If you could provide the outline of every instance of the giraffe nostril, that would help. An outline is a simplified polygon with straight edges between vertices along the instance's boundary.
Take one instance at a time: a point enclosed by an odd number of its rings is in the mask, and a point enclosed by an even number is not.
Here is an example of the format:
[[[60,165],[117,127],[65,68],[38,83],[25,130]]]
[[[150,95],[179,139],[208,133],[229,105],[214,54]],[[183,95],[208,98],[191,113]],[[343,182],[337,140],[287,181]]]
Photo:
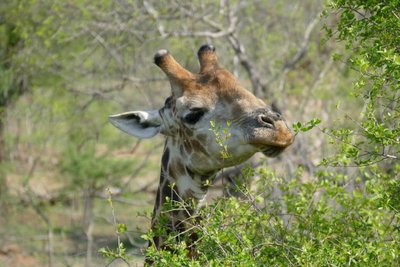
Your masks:
[[[273,129],[274,127],[274,120],[268,116],[266,115],[260,115],[259,118],[259,122],[265,127]]]

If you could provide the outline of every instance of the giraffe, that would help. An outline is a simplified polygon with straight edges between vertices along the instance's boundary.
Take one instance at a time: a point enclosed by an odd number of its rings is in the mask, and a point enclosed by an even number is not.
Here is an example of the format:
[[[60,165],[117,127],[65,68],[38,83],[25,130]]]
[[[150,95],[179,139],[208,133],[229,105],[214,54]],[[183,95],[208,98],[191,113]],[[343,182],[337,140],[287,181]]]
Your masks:
[[[132,111],[110,116],[110,122],[122,131],[139,138],[150,138],[159,133],[166,136],[164,149],[161,160],[160,180],[153,213],[151,229],[156,228],[161,216],[161,208],[166,201],[173,201],[178,203],[189,202],[195,203],[195,208],[168,212],[163,226],[167,228],[167,233],[174,231],[181,233],[185,231],[185,222],[195,213],[196,207],[201,206],[208,191],[208,184],[213,181],[219,171],[224,168],[242,163],[257,152],[263,152],[266,156],[273,157],[278,155],[294,141],[294,136],[282,115],[274,111],[261,100],[242,87],[232,74],[218,65],[216,52],[214,46],[206,44],[200,47],[197,54],[200,65],[200,71],[196,74],[190,72],[181,66],[167,50],[159,50],[154,57],[154,62],[168,77],[171,87],[171,95],[166,99],[163,107],[159,110],[143,111]],[[231,122],[228,128],[230,136],[225,145],[231,157],[221,158],[220,154],[221,148],[216,141],[215,132],[211,131],[211,121],[218,125],[225,126],[227,121]],[[157,249],[162,247],[166,236],[156,234],[152,239]]]

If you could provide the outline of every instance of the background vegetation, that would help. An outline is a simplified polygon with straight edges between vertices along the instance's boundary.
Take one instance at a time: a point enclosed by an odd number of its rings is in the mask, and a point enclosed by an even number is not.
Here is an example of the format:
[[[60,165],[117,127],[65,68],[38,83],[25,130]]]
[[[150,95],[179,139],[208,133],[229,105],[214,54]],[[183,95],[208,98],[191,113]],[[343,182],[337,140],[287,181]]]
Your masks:
[[[250,181],[224,191],[241,197],[214,200],[202,211],[203,221],[192,229],[199,234],[198,259],[192,260],[186,257],[184,242],[176,245],[176,253],[148,250],[147,255],[156,259],[160,266],[322,266],[398,266],[400,251],[399,109],[400,89],[400,2],[396,0],[377,1],[373,0],[291,1],[174,1],[86,0],[52,1],[41,0],[0,2],[0,266],[101,266],[110,263],[117,266],[142,265],[151,208],[155,197],[163,138],[150,141],[135,140],[118,132],[108,124],[107,115],[124,111],[160,107],[170,93],[168,81],[152,62],[152,55],[160,48],[167,48],[188,69],[196,71],[198,66],[195,54],[201,43],[213,43],[216,47],[221,65],[232,71],[249,90],[282,110],[297,133],[295,144],[277,159],[269,159],[257,154],[242,171],[226,170],[220,177],[236,176],[238,181]],[[222,178],[215,184],[210,198],[217,198],[227,185]]]

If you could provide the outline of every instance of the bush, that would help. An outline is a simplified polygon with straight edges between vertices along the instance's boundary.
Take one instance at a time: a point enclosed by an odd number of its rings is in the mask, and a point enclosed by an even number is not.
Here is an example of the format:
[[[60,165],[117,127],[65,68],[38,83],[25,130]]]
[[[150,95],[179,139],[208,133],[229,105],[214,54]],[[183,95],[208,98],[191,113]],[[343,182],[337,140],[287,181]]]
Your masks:
[[[156,250],[152,246],[147,252],[147,256],[153,259],[156,266],[197,266],[370,266],[395,266],[400,260],[399,212],[393,208],[389,194],[384,194],[382,190],[388,180],[369,176],[350,178],[341,174],[321,172],[311,181],[304,183],[297,179],[291,179],[287,177],[280,177],[264,167],[257,171],[258,178],[255,190],[241,189],[246,197],[245,199],[221,199],[199,211],[202,221],[192,229],[200,237],[194,247],[198,256],[192,259],[188,257],[187,245],[184,240],[177,244],[171,239],[170,245],[174,250]],[[353,184],[355,190],[345,190],[349,183]],[[302,173],[301,168],[298,173],[300,179]]]

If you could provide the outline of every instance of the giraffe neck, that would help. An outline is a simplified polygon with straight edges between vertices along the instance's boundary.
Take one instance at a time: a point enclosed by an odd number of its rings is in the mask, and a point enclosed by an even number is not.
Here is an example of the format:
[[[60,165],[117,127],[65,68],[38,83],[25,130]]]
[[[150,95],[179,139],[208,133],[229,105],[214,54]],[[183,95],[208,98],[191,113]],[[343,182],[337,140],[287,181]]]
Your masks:
[[[197,208],[202,205],[208,190],[206,180],[212,181],[215,178],[216,172],[210,173],[203,175],[192,172],[185,164],[182,156],[188,156],[180,151],[179,147],[172,145],[175,143],[167,138],[161,161],[161,169],[159,186],[157,191],[157,195],[152,218],[152,229],[155,235],[153,239],[157,249],[163,246],[164,235],[158,234],[157,228],[161,227],[165,230],[167,235],[173,232],[179,237],[179,234],[187,230],[187,223],[189,218],[195,214]],[[172,205],[166,205],[167,202]],[[162,224],[158,223],[162,220]]]

